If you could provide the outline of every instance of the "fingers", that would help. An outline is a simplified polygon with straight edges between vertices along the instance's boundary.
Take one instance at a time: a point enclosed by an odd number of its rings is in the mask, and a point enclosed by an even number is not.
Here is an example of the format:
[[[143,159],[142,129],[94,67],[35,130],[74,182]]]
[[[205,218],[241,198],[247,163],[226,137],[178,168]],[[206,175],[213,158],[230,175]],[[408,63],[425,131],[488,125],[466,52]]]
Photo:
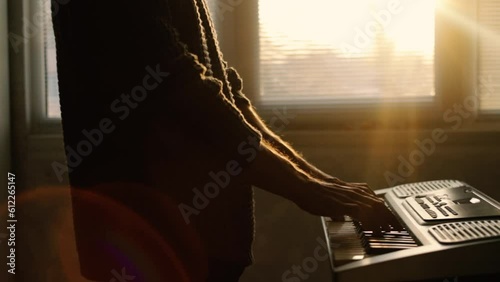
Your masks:
[[[353,204],[359,206],[363,208],[371,208],[373,204],[373,200],[368,197],[355,193],[354,194],[352,190],[342,191],[335,190],[333,189],[329,189],[330,196],[334,198],[336,200],[345,205],[348,204]]]
[[[311,205],[317,205],[308,208],[317,211],[312,213],[321,213],[321,215],[335,216],[338,215],[345,215],[345,214],[357,217],[360,213],[359,209],[366,209],[370,210],[374,206],[380,205],[382,204],[381,200],[366,193],[359,189],[355,189],[343,186],[324,183],[315,183],[313,187],[309,191],[299,202],[311,202]],[[303,208],[309,211],[307,208]]]
[[[349,186],[361,189],[365,192],[373,196],[377,196],[373,190],[365,183],[349,183]]]
[[[358,184],[355,186],[351,183],[341,185],[339,181],[335,181],[338,183],[316,183],[316,187],[313,188],[310,194],[315,199],[312,206],[300,206],[304,209],[314,214],[337,218],[341,216],[347,215],[360,222],[368,230],[372,230],[378,232],[385,230],[398,229],[403,230],[396,218],[385,205],[383,200],[378,197],[370,190],[366,184]]]
[[[334,188],[330,188],[330,192],[338,206],[335,209],[335,215],[348,215],[357,220],[364,222],[368,225],[386,225],[389,219],[394,217],[386,207],[383,201],[379,198],[370,194],[368,194],[363,190],[359,188],[348,188],[341,186]]]
[[[302,209],[315,215],[324,216],[329,216],[333,217],[347,215],[358,215],[361,208],[369,209],[372,206],[365,200],[360,200],[348,194],[353,194],[347,189],[335,188],[328,186],[331,184],[322,184],[314,182],[310,183],[310,187],[305,190],[300,197],[294,199],[294,202]]]
[[[365,186],[352,186],[322,182],[309,182],[307,190],[299,189],[303,191],[294,201],[299,207],[315,215],[335,217],[348,215],[355,219],[366,223],[367,225],[381,220],[385,222],[387,208],[385,206],[383,201],[375,195]]]
[[[332,177],[328,179],[327,180],[328,183],[336,184],[349,187],[355,188],[359,188],[363,190],[367,193],[371,195],[376,196],[374,191],[370,189],[369,185],[366,183],[352,183],[343,181],[338,178],[334,177]]]
[[[380,199],[371,189],[362,187],[351,187],[351,189],[357,192],[370,197],[378,200]]]
[[[330,217],[340,217],[346,215],[347,215],[353,218],[359,218],[361,215],[363,209],[369,209],[369,208],[358,205],[358,204],[342,202],[337,202],[337,203],[333,209],[331,205],[330,205],[326,214],[323,214]]]
[[[355,186],[369,189],[369,185],[366,183],[361,183],[349,182],[345,182],[348,184],[352,186]]]
[[[362,201],[367,202],[371,204],[374,202],[379,203],[383,201],[378,197],[372,193],[367,192],[366,190],[358,187],[354,187],[339,185],[331,185],[330,183],[331,189],[331,190],[336,192],[345,195],[354,200]]]

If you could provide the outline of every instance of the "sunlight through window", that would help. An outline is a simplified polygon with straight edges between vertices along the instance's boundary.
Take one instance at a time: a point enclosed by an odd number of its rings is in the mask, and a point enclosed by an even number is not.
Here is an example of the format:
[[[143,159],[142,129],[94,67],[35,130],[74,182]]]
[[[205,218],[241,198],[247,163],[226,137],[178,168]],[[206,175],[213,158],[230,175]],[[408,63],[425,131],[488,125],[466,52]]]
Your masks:
[[[496,113],[500,113],[500,60],[497,58],[500,58],[500,22],[499,18],[500,10],[500,2],[493,0],[481,0],[478,12],[479,47],[478,78],[478,87],[480,98],[480,109],[485,112]]]
[[[55,38],[52,25],[50,5],[50,1],[45,1],[41,4],[44,10],[45,8],[44,15],[45,17],[43,33],[44,31],[44,51],[45,71],[46,109],[47,117],[52,118],[60,118],[59,94],[57,72],[56,53]]]
[[[263,101],[300,101],[373,98],[377,99],[432,98],[434,94],[434,74],[435,0],[418,1],[412,0],[276,0],[259,0],[259,7],[261,97]]]

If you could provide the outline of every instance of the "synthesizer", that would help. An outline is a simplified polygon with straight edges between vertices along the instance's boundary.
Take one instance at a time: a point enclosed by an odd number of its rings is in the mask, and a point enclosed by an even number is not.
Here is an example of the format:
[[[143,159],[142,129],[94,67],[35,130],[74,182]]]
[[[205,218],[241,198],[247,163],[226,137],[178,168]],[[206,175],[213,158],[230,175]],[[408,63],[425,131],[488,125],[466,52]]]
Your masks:
[[[406,184],[375,191],[384,200],[386,205],[400,224],[379,230],[366,230],[362,223],[347,217],[334,219],[322,217],[323,227],[327,240],[333,277],[334,282],[379,281],[438,281],[442,282],[469,281],[500,281],[500,204],[490,197],[464,182],[453,180],[440,180]]]

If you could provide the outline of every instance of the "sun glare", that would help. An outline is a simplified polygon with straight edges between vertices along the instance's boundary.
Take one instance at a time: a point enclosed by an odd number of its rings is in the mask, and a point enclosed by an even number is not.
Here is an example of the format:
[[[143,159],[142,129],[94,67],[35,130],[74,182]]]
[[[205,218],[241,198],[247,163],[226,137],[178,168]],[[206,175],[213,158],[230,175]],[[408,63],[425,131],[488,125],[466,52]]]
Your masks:
[[[346,48],[354,49],[358,53],[370,53],[381,40],[392,45],[396,51],[405,53],[410,52],[415,52],[425,56],[432,56],[434,52],[434,17],[436,0],[416,1],[412,0],[275,0],[259,0],[260,25],[261,33],[268,35],[268,38],[274,38],[276,44],[291,48],[326,48],[342,50]]]

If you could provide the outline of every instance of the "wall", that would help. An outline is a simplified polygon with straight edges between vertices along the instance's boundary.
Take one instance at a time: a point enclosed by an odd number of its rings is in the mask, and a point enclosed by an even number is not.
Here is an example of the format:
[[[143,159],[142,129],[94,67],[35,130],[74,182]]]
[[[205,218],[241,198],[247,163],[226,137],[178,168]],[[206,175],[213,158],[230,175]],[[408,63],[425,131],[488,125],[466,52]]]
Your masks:
[[[11,167],[10,163],[11,159],[10,138],[11,138],[10,123],[10,110],[9,73],[9,53],[8,39],[6,40],[8,32],[7,15],[7,0],[0,0],[0,36],[3,40],[0,41],[0,172],[2,184],[2,190],[0,190],[0,203],[5,203],[7,199],[7,187],[5,186],[7,182],[7,173],[11,171]],[[6,235],[4,222],[2,219],[2,229],[0,232],[0,245],[6,245],[5,242]],[[0,281],[7,281],[6,277],[8,274],[5,267],[1,267]],[[5,259],[0,259],[0,263],[4,266]],[[1,247],[2,254],[6,254],[5,249]],[[0,211],[1,214],[5,211]]]
[[[9,107],[10,103],[9,96],[9,83],[8,62],[9,64],[8,55],[8,40],[2,40],[0,43],[0,172],[3,177],[9,171],[10,167],[10,122],[9,115],[10,117]],[[8,31],[7,28],[7,4],[6,0],[0,0],[0,38],[7,38]]]

